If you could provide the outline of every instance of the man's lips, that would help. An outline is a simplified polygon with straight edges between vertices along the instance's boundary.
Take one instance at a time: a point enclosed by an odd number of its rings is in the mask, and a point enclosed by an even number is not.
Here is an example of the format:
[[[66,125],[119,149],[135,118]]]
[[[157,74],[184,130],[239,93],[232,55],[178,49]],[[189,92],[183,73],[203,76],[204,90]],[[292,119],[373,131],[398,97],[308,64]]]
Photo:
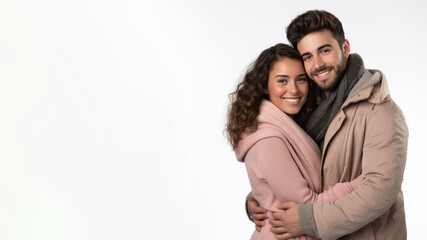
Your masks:
[[[329,73],[329,71],[326,71],[316,74],[316,76],[323,76]]]
[[[319,80],[323,80],[328,79],[329,75],[330,75],[333,68],[329,68],[331,67],[327,68],[324,68],[320,70],[316,71],[311,74],[313,79],[314,78],[315,78]]]

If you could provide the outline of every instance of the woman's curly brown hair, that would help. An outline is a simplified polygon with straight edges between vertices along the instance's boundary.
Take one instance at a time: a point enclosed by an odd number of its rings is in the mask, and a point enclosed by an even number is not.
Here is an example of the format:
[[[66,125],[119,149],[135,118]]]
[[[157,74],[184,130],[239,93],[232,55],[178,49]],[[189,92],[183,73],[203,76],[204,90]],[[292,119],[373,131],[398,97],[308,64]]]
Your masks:
[[[254,62],[249,67],[242,81],[238,85],[236,90],[229,95],[230,103],[228,111],[226,129],[225,129],[228,140],[234,150],[242,137],[243,133],[256,131],[258,123],[257,118],[259,114],[261,102],[265,99],[269,100],[268,95],[264,93],[267,88],[268,84],[269,75],[275,63],[284,58],[288,58],[298,60],[303,64],[301,57],[295,49],[286,44],[279,43],[263,51]],[[295,121],[302,126],[306,121],[313,107],[314,101],[314,93],[311,81],[309,81],[310,85],[310,89],[307,101],[299,113],[293,117]]]

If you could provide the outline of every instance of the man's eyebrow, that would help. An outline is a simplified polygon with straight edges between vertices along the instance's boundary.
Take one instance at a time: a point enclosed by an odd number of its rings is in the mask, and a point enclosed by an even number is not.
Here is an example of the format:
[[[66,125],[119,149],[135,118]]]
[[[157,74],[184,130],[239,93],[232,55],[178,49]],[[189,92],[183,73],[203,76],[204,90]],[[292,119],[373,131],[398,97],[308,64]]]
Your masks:
[[[325,44],[317,48],[318,51],[326,47],[332,47],[332,45],[330,44]],[[301,57],[303,57],[307,55],[310,55],[310,53],[308,52],[301,54]]]
[[[304,56],[310,55],[312,55],[308,52],[301,54],[302,59]]]
[[[318,46],[318,50],[320,50],[326,47],[332,47],[332,45],[330,44],[325,44],[323,45],[319,47]]]

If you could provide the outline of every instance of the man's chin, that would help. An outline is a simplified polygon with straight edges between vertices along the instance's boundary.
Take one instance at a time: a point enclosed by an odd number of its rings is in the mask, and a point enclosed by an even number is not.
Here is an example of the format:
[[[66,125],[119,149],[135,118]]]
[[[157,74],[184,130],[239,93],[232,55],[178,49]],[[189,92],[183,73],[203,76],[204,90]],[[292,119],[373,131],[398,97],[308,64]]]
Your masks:
[[[316,83],[321,90],[324,91],[334,91],[337,87],[339,85],[337,81],[335,80],[323,80],[320,84],[316,82]]]

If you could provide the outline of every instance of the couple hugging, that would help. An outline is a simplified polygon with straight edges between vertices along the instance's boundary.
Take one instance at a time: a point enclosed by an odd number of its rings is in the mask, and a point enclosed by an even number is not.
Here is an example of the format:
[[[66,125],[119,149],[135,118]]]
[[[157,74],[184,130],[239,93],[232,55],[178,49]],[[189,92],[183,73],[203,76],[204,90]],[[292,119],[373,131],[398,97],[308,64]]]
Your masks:
[[[361,56],[350,52],[350,45],[344,34],[341,22],[332,14],[326,11],[312,10],[296,17],[287,28],[287,37],[292,46],[284,44],[278,44],[263,51],[249,68],[235,92],[230,94],[230,102],[225,132],[238,160],[245,163],[252,191],[247,199],[246,207],[249,218],[257,225],[251,239],[392,239],[401,240],[407,238],[403,197],[401,187],[406,161],[408,130],[403,113],[390,97],[386,79],[382,71],[365,69]]]

